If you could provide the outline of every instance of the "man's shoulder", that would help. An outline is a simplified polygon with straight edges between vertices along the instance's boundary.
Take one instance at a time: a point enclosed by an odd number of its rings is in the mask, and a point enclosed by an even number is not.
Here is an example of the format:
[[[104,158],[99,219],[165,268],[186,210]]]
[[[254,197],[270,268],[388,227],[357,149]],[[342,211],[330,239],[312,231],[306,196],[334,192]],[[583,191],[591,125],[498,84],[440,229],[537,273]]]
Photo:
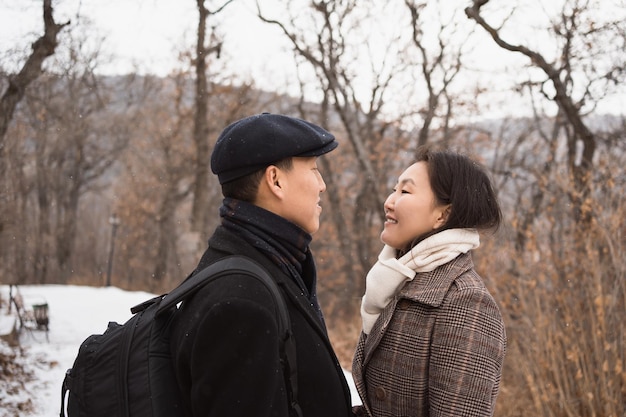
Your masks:
[[[207,251],[215,251],[234,254],[239,253],[243,254],[255,248],[243,238],[233,231],[230,230],[223,226],[218,226],[208,241],[208,247]]]
[[[259,278],[263,271],[270,280],[275,282],[275,271],[268,269],[264,263],[254,258],[239,254],[234,254],[217,258],[196,270],[195,274],[201,273],[202,269],[213,265],[217,262],[221,260],[229,259],[228,266],[224,266],[216,276],[207,278],[208,280],[199,291],[207,292],[224,291],[231,293],[245,293],[253,289],[267,287],[266,280]],[[246,261],[251,262],[261,269],[254,270],[250,270],[242,264]]]

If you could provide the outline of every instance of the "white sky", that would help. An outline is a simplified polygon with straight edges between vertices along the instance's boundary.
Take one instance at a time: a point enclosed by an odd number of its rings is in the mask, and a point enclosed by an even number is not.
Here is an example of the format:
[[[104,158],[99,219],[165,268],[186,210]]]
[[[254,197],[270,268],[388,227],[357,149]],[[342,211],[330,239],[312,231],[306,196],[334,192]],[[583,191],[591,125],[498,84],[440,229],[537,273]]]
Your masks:
[[[196,2],[191,0],[53,0],[54,16],[57,23],[71,21],[75,25],[79,21],[94,20],[89,30],[94,29],[104,38],[103,51],[116,55],[110,65],[99,68],[102,73],[124,72],[132,69],[132,61],[139,61],[142,69],[164,75],[176,66],[177,52],[185,48],[194,48],[198,19]],[[282,53],[281,45],[286,44],[274,28],[263,24],[254,15],[253,2],[236,0],[219,13],[218,29],[228,28],[224,49],[235,56],[240,74],[258,76],[272,69],[271,60],[266,60],[268,52],[272,54]],[[0,0],[0,53],[15,47],[28,50],[28,46],[42,34],[42,0]],[[209,20],[209,26],[214,20]]]
[[[177,51],[194,49],[198,17],[195,0],[53,0],[56,22],[71,20],[77,26],[89,19],[94,20],[88,29],[104,37],[103,51],[113,56],[105,65],[98,66],[98,72],[105,73],[126,72],[133,70],[133,62],[137,63],[139,72],[155,72],[163,76],[177,65]],[[255,0],[235,0],[219,14],[218,20],[209,20],[209,25],[215,24],[224,35],[224,59],[234,63],[237,75],[243,79],[253,79],[258,87],[283,92],[286,84],[284,80],[295,72],[292,55],[288,50],[288,44],[276,27],[260,22],[256,17]],[[27,53],[30,44],[42,33],[42,0],[0,0],[0,59],[6,67],[10,62],[2,56],[10,49],[16,47]],[[473,74],[483,79],[483,85],[497,92],[502,80],[525,72],[523,65],[527,63],[527,58],[501,50],[482,32],[469,57],[478,71]],[[545,10],[564,0],[533,0],[529,3],[521,2],[520,12],[527,16],[531,13],[532,19],[525,19],[524,25],[510,25],[517,41],[522,32],[526,33],[546,24]],[[622,114],[626,99],[622,96],[611,99],[601,110]],[[463,6],[470,4],[469,0],[452,0],[445,5],[451,10],[461,11]],[[385,31],[385,25],[397,26],[397,18],[381,17],[376,29]],[[263,7],[280,15],[273,6],[274,0],[262,0]],[[504,5],[495,1],[491,8],[493,16],[498,16],[498,9]],[[544,47],[534,34],[535,47]],[[211,0],[206,3],[219,4],[226,0]],[[367,85],[367,77],[359,80]],[[401,100],[398,105],[407,104]]]

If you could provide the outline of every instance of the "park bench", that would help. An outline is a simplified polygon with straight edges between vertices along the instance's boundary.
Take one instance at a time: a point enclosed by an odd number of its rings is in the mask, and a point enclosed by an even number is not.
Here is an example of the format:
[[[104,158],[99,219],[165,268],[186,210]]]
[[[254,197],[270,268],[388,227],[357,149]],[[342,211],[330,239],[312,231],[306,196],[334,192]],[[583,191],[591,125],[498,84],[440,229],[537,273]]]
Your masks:
[[[9,292],[10,303],[14,306],[18,318],[19,324],[18,331],[26,330],[32,333],[34,331],[44,331],[46,336],[46,340],[48,340],[49,322],[49,311],[48,304],[45,300],[32,304],[29,306],[25,305],[24,300],[17,285],[11,285]]]

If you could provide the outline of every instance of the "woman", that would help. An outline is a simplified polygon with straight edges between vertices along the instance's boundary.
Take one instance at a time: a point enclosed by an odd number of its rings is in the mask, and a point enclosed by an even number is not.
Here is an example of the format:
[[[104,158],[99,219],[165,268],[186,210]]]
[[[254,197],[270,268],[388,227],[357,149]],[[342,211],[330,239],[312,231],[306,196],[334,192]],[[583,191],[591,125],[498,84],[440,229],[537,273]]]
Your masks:
[[[497,230],[501,221],[501,212],[488,175],[476,162],[457,153],[421,148],[414,164],[404,171],[384,205],[386,219],[380,239],[385,245],[366,279],[366,289],[361,308],[363,327],[353,361],[353,377],[364,405],[355,409],[357,415],[378,417],[389,416],[493,416],[498,391],[506,343],[504,324],[498,307],[474,268],[470,252],[479,246],[479,230]]]

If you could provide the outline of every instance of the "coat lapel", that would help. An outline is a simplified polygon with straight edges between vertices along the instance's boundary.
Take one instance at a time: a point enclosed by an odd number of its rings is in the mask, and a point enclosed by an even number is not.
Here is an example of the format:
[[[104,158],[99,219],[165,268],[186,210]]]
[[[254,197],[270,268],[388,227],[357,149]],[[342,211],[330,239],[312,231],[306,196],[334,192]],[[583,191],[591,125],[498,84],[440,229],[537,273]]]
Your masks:
[[[435,307],[440,306],[448,290],[456,278],[469,269],[473,267],[473,263],[469,254],[462,254],[454,260],[430,272],[424,273],[418,273],[412,281],[408,282],[383,310],[363,344],[363,360],[361,369],[358,371],[361,373],[360,378],[364,378],[363,374],[370,359],[383,338],[391,320],[399,300],[404,298]]]
[[[293,282],[289,282],[290,278],[281,273],[280,275],[276,276],[278,284],[283,290],[285,295],[291,300],[297,308],[310,323],[315,330],[322,335],[324,339],[328,338],[325,326],[320,320],[315,310],[300,288]]]
[[[371,330],[365,342],[363,354],[364,358],[363,363],[363,368],[365,368],[376,348],[382,339],[391,320],[398,301],[398,297],[394,297],[381,313]]]

